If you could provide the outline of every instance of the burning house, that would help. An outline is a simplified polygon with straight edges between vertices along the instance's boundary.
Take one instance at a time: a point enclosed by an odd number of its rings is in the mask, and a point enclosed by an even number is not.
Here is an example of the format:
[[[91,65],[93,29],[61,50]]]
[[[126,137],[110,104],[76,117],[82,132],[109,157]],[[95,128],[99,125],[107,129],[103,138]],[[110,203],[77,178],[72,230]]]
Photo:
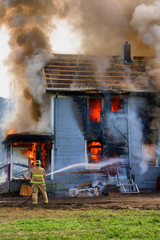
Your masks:
[[[0,146],[0,183],[10,183],[10,189],[20,188],[20,183],[24,180],[23,175],[28,177],[30,168],[34,167],[35,159],[39,158],[47,173],[47,191],[57,195],[67,195],[69,190],[83,184],[100,182],[108,182],[107,176],[115,177],[118,167],[124,170],[127,177],[133,179],[140,189],[157,189],[157,178],[160,174],[159,167],[159,110],[160,106],[159,91],[159,82],[160,30],[159,21],[160,13],[156,11],[160,6],[160,1],[152,0],[147,3],[143,0],[136,1],[122,0],[95,1],[91,0],[83,1],[49,0],[45,1],[39,0],[33,1],[5,0],[0,2],[0,27],[5,26],[8,31],[10,52],[6,61],[8,68],[12,91],[14,98],[11,104],[9,114],[1,125],[4,138],[3,143],[4,149]],[[76,33],[76,40],[80,40],[80,47],[73,52],[78,54],[49,54],[56,51],[56,39],[51,36],[61,22],[65,21],[65,28],[71,26],[71,33]],[[122,56],[119,56],[122,44],[127,39],[131,42],[135,57],[131,56],[131,44],[125,43]],[[70,42],[70,33],[66,40]]]
[[[108,171],[110,171],[112,176],[115,176],[114,171],[119,167],[126,170],[127,177],[133,179],[140,189],[157,189],[157,178],[160,174],[159,163],[160,159],[159,152],[159,111],[158,90],[156,93],[153,77],[146,71],[150,58],[144,57],[134,57],[131,59],[130,45],[126,42],[124,46],[123,56],[102,57],[89,55],[54,54],[50,60],[41,71],[42,83],[46,92],[46,96],[50,101],[50,105],[51,113],[47,112],[50,119],[50,131],[46,132],[37,132],[9,133],[6,137],[4,143],[7,150],[7,158],[9,162],[8,173],[8,179],[14,186],[18,179],[23,179],[23,175],[27,176],[36,159],[40,159],[48,175],[46,179],[47,187],[47,191],[57,196],[64,196],[68,195],[70,189],[74,188],[79,185],[88,182],[92,183],[105,180],[105,184],[107,184],[108,178]],[[153,83],[148,86],[148,82]]]

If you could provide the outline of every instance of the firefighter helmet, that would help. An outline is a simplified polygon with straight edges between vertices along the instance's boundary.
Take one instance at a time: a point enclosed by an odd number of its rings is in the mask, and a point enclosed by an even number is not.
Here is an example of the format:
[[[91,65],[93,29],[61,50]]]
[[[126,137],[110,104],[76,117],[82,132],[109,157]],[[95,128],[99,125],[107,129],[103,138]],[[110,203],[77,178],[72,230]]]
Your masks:
[[[38,166],[36,165],[41,165],[41,161],[40,160],[36,160],[36,161],[35,165]]]

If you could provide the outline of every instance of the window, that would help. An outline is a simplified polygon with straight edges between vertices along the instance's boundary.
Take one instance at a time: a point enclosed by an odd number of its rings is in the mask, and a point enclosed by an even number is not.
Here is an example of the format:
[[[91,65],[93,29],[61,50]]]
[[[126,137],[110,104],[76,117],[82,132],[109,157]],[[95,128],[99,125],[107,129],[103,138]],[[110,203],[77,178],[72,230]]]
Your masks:
[[[88,147],[87,145],[88,149],[88,163],[96,163],[96,164],[100,162],[101,156],[101,142],[97,141],[88,141]]]
[[[35,165],[36,159],[40,159],[42,163],[42,167],[46,169],[48,171],[50,171],[50,161],[51,147],[51,143],[45,142],[44,143],[40,142],[24,142],[26,143],[20,142],[16,142],[12,143],[12,154],[11,158],[12,160],[12,164],[11,168],[12,174],[11,174],[13,177],[22,178],[22,174],[28,175],[29,177],[29,174],[30,168],[35,167]]]
[[[149,166],[157,166],[157,160],[155,152],[155,144],[143,144],[142,147],[142,161],[144,162]]]
[[[121,112],[122,108],[122,98],[119,96],[113,96],[115,97],[111,97],[111,111],[114,112]]]
[[[100,122],[101,105],[101,99],[90,99],[89,102],[89,116],[90,122]]]

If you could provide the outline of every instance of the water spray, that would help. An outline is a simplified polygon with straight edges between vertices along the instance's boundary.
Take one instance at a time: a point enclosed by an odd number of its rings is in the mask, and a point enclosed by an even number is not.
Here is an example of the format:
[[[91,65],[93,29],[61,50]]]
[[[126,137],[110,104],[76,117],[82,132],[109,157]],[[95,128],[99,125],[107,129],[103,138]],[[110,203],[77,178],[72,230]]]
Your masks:
[[[99,169],[107,167],[107,166],[119,163],[122,163],[123,161],[123,159],[117,158],[109,158],[107,161],[96,164],[90,163],[79,163],[67,166],[67,167],[57,170],[47,174],[46,176],[52,175],[66,170],[76,167],[87,166],[85,167]]]

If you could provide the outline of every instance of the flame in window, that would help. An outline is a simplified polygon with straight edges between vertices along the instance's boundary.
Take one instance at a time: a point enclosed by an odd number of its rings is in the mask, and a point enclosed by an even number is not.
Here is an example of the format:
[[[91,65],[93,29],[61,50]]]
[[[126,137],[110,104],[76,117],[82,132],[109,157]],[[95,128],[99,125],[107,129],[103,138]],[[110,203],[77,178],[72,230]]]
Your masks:
[[[89,102],[89,114],[90,122],[100,122],[100,118],[101,106],[101,99],[90,99]]]
[[[111,100],[111,111],[114,112],[120,112],[122,109],[122,98],[121,100],[120,96],[115,96],[117,97],[112,97]]]
[[[101,158],[101,143],[96,141],[93,141],[88,143],[89,157],[89,163],[99,163],[99,162]]]
[[[25,147],[25,149],[23,148],[22,155],[27,155],[30,161],[30,165],[31,167],[35,167],[35,163],[37,159],[40,159],[42,163],[42,167],[45,167],[47,162],[48,162],[49,156],[49,151],[51,147],[51,144],[49,143],[35,143],[37,142],[29,143],[19,143],[15,142],[14,144],[13,142],[13,146],[19,147]]]
[[[157,164],[156,149],[156,148],[155,144],[142,144],[142,162],[146,162],[148,166],[156,166]]]

